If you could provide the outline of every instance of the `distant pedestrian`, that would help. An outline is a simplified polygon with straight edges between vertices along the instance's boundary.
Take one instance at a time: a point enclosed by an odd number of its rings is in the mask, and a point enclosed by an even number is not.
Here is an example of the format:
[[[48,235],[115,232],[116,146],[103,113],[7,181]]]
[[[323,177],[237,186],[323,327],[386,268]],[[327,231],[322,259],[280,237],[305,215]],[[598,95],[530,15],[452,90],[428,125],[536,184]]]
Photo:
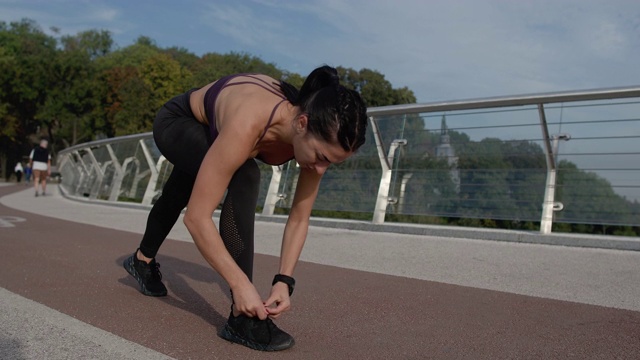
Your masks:
[[[27,163],[24,168],[25,181],[25,185],[26,185],[30,184],[31,180],[32,173],[32,169],[29,163]]]
[[[32,168],[34,179],[35,196],[38,197],[38,187],[41,182],[42,196],[46,195],[46,181],[51,172],[51,158],[48,148],[48,140],[43,138],[38,145],[31,152],[29,157],[30,159],[30,167]]]
[[[14,169],[15,174],[17,183],[20,183],[22,179],[23,172],[24,172],[21,162],[17,162],[17,163]]]

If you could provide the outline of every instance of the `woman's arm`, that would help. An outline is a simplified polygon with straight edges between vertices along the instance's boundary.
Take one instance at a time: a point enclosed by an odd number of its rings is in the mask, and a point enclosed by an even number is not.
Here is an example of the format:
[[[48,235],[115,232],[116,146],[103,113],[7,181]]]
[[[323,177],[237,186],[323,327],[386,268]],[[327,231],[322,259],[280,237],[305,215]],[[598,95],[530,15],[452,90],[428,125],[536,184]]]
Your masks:
[[[298,261],[307,236],[310,216],[313,205],[317,196],[322,175],[313,170],[301,169],[291,210],[288,220],[285,227],[281,249],[279,273],[285,275],[292,276],[296,265]],[[273,285],[270,297],[265,304],[269,309],[269,315],[275,318],[284,311],[288,310],[290,306],[290,302],[288,290],[288,286],[283,283],[279,282]],[[276,308],[269,308],[274,304],[276,304]]]
[[[309,224],[309,220],[313,205],[317,196],[322,175],[318,174],[315,170],[301,169],[292,206],[284,232],[281,250],[280,265],[279,273],[282,274],[292,276],[306,239]]]

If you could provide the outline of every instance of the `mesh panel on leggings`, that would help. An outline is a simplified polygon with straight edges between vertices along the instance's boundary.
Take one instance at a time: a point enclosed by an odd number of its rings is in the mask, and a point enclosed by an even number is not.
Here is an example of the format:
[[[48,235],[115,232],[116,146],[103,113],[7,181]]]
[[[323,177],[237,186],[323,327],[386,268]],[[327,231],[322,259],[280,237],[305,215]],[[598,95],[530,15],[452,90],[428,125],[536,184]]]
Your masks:
[[[223,205],[223,209],[220,220],[220,233],[225,246],[231,255],[233,259],[237,261],[245,248],[245,246],[238,231],[238,227],[235,221],[232,199],[228,194]]]

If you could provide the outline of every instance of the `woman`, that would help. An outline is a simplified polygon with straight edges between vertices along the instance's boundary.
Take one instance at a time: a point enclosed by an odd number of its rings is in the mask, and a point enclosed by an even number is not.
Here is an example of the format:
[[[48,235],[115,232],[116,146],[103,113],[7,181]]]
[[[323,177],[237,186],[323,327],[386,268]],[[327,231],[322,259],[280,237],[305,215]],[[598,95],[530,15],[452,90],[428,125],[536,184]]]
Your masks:
[[[154,139],[161,152],[175,166],[160,196],[150,212],[146,230],[138,250],[123,262],[126,270],[136,278],[144,295],[163,296],[167,294],[155,257],[160,246],[186,206],[184,222],[203,257],[229,284],[232,295],[232,310],[228,321],[219,336],[257,350],[283,350],[295,343],[290,335],[276,327],[271,320],[288,310],[295,282],[292,276],[307,235],[310,213],[317,194],[322,175],[330,164],[345,161],[364,143],[367,123],[366,106],[358,93],[339,84],[337,70],[324,66],[313,70],[299,91],[289,84],[261,74],[240,74],[224,77],[200,89],[192,90],[169,101],[159,112],[154,124]],[[301,169],[295,195],[283,236],[279,273],[274,278],[269,298],[263,302],[252,282],[253,260],[253,235],[255,212],[259,189],[260,172],[254,158],[275,166],[295,158]],[[222,200],[226,192],[217,232],[212,214]]]

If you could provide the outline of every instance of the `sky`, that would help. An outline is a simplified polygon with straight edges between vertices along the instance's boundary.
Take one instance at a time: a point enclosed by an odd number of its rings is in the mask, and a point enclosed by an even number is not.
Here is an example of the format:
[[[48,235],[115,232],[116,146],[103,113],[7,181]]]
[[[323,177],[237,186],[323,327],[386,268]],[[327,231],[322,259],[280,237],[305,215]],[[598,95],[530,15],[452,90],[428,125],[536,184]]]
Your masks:
[[[35,20],[46,33],[53,34],[49,29],[56,26],[62,34],[75,34],[81,31],[93,29],[110,31],[117,47],[129,46],[140,36],[147,36],[163,47],[178,46],[196,54],[239,52],[257,56],[281,69],[306,75],[316,67],[325,64],[356,69],[368,68],[382,73],[395,88],[407,87],[413,91],[419,103],[560,91],[640,85],[640,0],[348,0],[183,0],[177,1],[155,0],[0,0],[0,21],[9,22],[27,18]]]

